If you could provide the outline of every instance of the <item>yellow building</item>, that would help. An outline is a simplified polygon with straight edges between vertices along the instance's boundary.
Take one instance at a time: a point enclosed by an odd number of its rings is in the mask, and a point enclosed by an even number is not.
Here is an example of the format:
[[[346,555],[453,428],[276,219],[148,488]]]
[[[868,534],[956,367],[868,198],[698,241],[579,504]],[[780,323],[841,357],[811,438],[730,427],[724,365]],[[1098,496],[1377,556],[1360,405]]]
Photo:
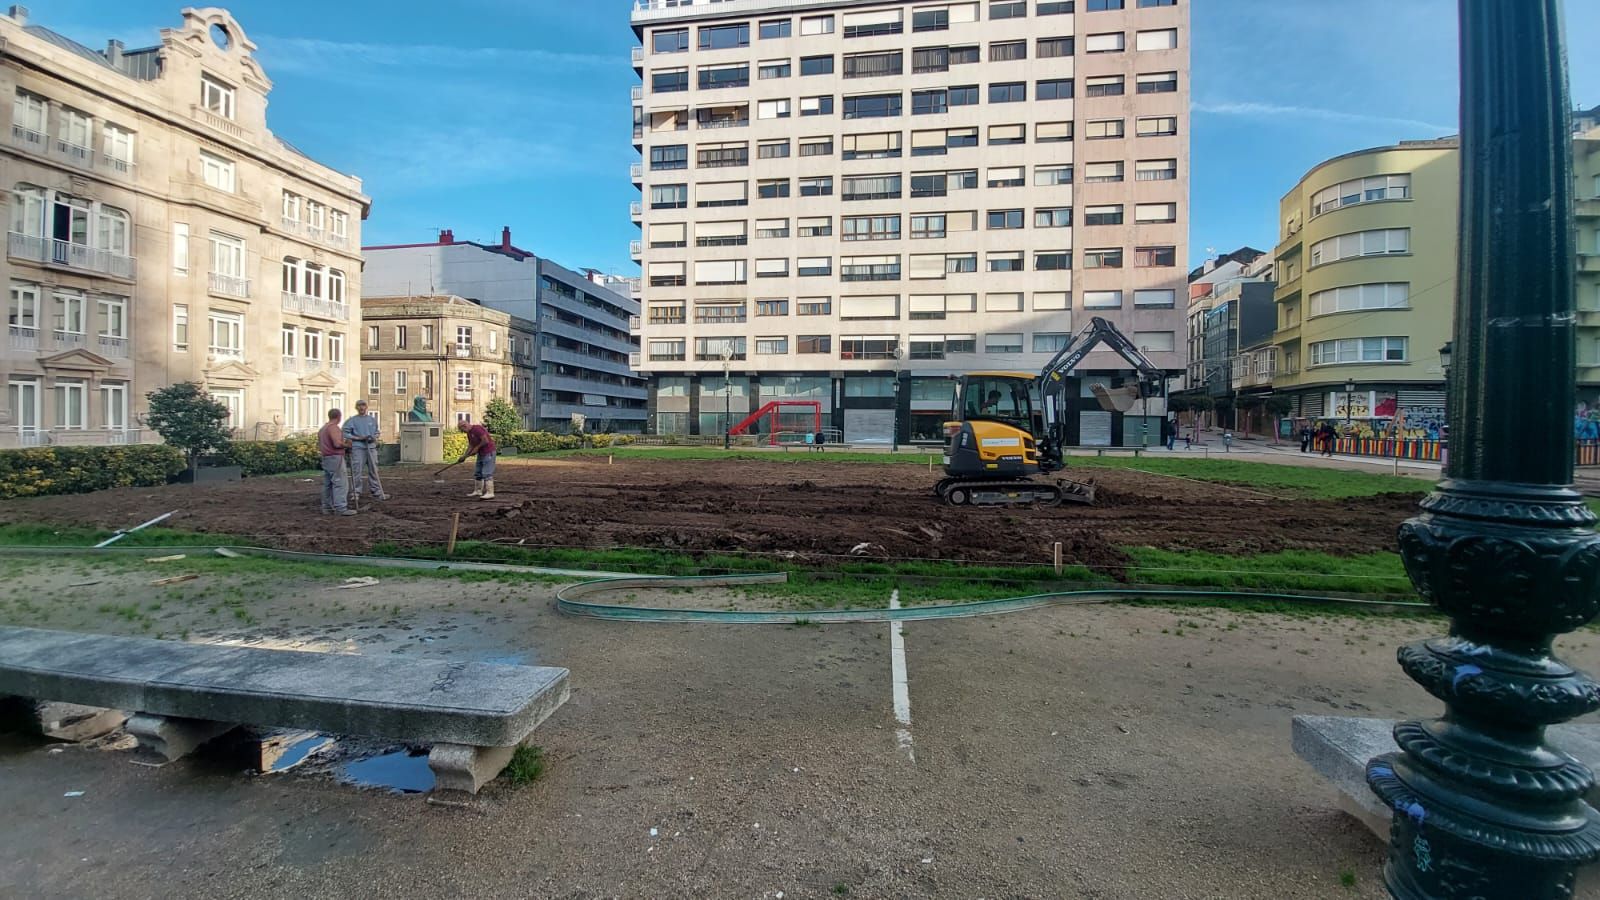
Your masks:
[[[1281,240],[1276,250],[1278,327],[1275,338],[1278,355],[1273,391],[1290,397],[1294,417],[1330,420],[1354,432],[1381,431],[1400,409],[1408,429],[1434,437],[1444,417],[1444,375],[1439,350],[1450,338],[1456,283],[1456,252],[1459,181],[1458,143],[1452,139],[1404,143],[1337,156],[1315,167],[1280,201]]]

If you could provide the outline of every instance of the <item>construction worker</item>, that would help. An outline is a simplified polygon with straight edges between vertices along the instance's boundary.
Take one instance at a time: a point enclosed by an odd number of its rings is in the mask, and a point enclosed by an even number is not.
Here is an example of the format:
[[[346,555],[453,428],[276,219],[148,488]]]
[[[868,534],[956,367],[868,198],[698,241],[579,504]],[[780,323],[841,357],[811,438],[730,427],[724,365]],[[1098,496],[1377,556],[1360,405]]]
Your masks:
[[[464,461],[468,456],[476,456],[474,490],[470,496],[483,500],[494,499],[494,476],[497,447],[492,437],[483,425],[460,421],[457,429],[466,433],[468,442],[467,450],[458,462]]]
[[[365,486],[369,486],[374,499],[385,502],[391,498],[383,490],[379,476],[376,449],[379,436],[379,424],[376,416],[368,413],[368,403],[363,399],[356,402],[357,414],[345,421],[342,434],[351,447],[350,454],[352,489],[358,507]]]
[[[318,434],[319,451],[324,478],[322,488],[322,510],[324,514],[337,514],[343,516],[357,515],[357,510],[349,508],[344,455],[350,445],[340,426],[342,412],[338,409],[329,409],[328,420]]]

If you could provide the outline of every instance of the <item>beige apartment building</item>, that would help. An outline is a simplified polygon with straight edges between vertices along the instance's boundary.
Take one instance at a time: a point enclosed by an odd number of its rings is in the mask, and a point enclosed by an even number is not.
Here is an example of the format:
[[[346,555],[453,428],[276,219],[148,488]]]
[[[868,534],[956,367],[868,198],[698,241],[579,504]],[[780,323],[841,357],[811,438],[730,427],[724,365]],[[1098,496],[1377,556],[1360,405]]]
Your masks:
[[[273,134],[265,116],[271,82],[254,57],[255,46],[227,10],[184,9],[181,26],[160,31],[159,45],[127,51],[117,40],[96,51],[29,21],[26,9],[14,7],[0,19],[0,106],[10,118],[0,153],[7,183],[9,235],[0,273],[8,288],[7,334],[0,346],[0,446],[157,440],[141,425],[147,392],[180,381],[197,381],[228,406],[236,437],[267,438],[317,428],[329,406],[343,406],[354,388],[352,334],[359,324],[360,226],[370,206],[358,179],[318,164]]]
[[[640,370],[650,378],[650,423],[656,433],[716,434],[773,399],[821,402],[825,421],[850,441],[940,440],[954,372],[989,369],[1035,372],[1094,315],[1113,321],[1158,364],[1176,374],[1184,368],[1189,146],[1189,3],[1176,0],[995,0],[925,3],[872,0],[640,0],[635,9],[634,143],[643,157],[632,173],[643,194],[632,215],[643,231],[633,253],[643,268]],[[1079,368],[1081,404],[1069,412],[1075,444],[1121,443],[1141,430],[1104,418],[1088,387],[1093,380],[1119,385],[1129,366],[1110,352],[1097,352]],[[784,427],[800,427],[811,414],[797,411]]]
[[[378,416],[385,435],[398,435],[398,426],[405,421],[416,397],[423,397],[437,422],[480,422],[490,400],[501,396],[513,403],[528,428],[534,423],[537,375],[535,323],[455,295],[368,297],[362,300],[363,345],[360,349],[363,373],[359,396],[369,402],[369,410]]]

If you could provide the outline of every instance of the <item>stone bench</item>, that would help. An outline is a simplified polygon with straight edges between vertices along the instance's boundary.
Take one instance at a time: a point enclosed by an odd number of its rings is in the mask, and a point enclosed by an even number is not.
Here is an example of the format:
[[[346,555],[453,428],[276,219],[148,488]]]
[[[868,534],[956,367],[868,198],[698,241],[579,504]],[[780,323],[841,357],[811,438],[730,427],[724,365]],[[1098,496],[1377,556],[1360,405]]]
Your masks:
[[[373,657],[200,644],[0,626],[0,695],[128,711],[127,731],[138,739],[137,759],[148,764],[163,765],[240,725],[286,727],[431,745],[429,763],[443,797],[471,795],[503,769],[519,745],[569,697],[568,669]]]
[[[1391,735],[1396,721],[1371,718],[1303,715],[1294,717],[1292,723],[1292,745],[1296,754],[1330,782],[1340,793],[1340,808],[1364,823],[1383,841],[1388,841],[1392,813],[1369,788],[1366,781],[1366,764],[1373,757],[1399,750]],[[1593,769],[1600,770],[1600,725],[1568,725],[1550,727],[1547,732],[1551,744]],[[1600,801],[1600,787],[1586,797],[1592,805]]]

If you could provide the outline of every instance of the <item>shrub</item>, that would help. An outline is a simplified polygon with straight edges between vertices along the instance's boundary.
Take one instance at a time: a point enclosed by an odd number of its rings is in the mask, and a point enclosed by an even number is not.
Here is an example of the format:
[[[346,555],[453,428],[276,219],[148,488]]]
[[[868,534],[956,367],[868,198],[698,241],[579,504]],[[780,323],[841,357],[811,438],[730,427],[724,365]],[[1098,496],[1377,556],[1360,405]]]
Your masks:
[[[514,406],[502,397],[495,397],[488,403],[483,416],[483,424],[498,441],[501,435],[509,435],[518,431],[522,425],[521,418]]]
[[[149,404],[148,423],[167,443],[183,451],[191,468],[197,464],[199,456],[209,451],[225,448],[229,440],[229,431],[224,425],[230,414],[227,407],[207,393],[197,382],[181,382],[146,394]]]
[[[468,444],[466,435],[458,430],[447,430],[443,436],[443,457],[446,462],[454,462],[465,454]]]
[[[116,487],[148,487],[166,484],[188,467],[184,456],[178,449],[166,445],[137,445],[96,447],[45,447],[0,451],[0,499],[93,492]]]
[[[301,437],[277,441],[234,441],[214,456],[219,465],[240,465],[243,475],[248,477],[314,470],[320,468],[320,454],[316,437]]]

